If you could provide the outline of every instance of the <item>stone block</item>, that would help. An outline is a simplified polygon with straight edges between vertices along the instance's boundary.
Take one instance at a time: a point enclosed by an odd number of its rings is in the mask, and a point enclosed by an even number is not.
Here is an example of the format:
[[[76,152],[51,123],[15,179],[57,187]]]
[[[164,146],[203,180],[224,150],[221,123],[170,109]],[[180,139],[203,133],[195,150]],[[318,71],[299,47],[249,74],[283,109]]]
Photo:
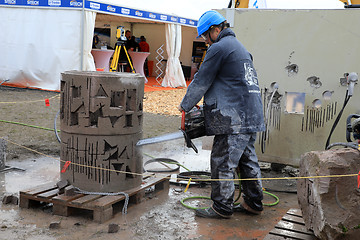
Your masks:
[[[109,224],[108,227],[108,233],[117,233],[119,230],[119,225],[117,224],[111,223],[113,224]]]
[[[62,223],[58,222],[51,222],[49,226],[49,229],[59,229],[60,228],[60,224]]]
[[[2,202],[4,203],[2,204],[11,204],[18,205],[19,200],[17,196],[11,195],[5,195],[3,198]]]
[[[310,178],[299,179],[297,185],[298,199],[302,212],[304,221],[307,228],[312,230],[316,236],[321,239],[357,239],[360,235],[360,193],[357,183],[357,176],[347,176],[341,177],[343,175],[355,174],[359,172],[360,168],[360,152],[353,149],[335,149],[337,150],[319,151],[310,152],[303,155],[300,161],[299,176],[314,177]],[[340,177],[322,177],[323,176],[333,176],[336,175]]]
[[[65,187],[64,192],[66,197],[67,196],[74,196],[75,194],[76,188],[74,186],[70,185],[70,186]]]

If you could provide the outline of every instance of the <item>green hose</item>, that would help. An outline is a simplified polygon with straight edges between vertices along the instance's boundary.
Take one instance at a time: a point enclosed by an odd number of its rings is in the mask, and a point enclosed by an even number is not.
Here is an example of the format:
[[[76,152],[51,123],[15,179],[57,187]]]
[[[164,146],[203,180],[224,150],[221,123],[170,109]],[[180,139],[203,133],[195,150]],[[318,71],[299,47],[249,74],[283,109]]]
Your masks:
[[[210,197],[198,196],[191,196],[193,197],[188,197],[181,200],[180,201],[182,205],[190,209],[196,210],[197,209],[206,209],[209,207],[198,207],[200,208],[190,206],[190,205],[185,204],[185,201],[193,199],[206,199],[211,200],[211,198]],[[264,206],[274,206],[278,204],[279,202],[279,198],[275,195],[266,191],[263,191],[263,193],[267,194],[275,198],[276,201],[273,203],[263,203]],[[239,196],[236,201],[240,198],[240,193]],[[239,204],[240,203],[235,203],[235,205]]]
[[[54,131],[54,129],[43,127],[33,125],[22,123],[11,121],[4,120],[0,120],[0,122],[15,124],[29,127],[40,129],[51,131]],[[56,130],[59,132],[60,132],[60,130]]]
[[[180,202],[184,207],[195,210],[198,209],[206,209],[209,207],[198,207],[200,208],[190,206],[190,205],[185,204],[185,200],[186,201],[193,199],[204,199],[211,200],[211,198],[210,197],[202,196],[191,196],[193,197],[188,197],[180,200]],[[275,202],[271,203],[263,203],[264,206],[274,206],[278,204],[279,203],[279,199],[276,195],[263,190],[263,193],[267,194],[271,196],[275,199]],[[240,179],[239,181],[239,193],[237,197],[234,202],[235,205],[239,204],[241,203],[235,203],[236,202],[240,199],[241,195],[241,181]],[[177,162],[167,162],[163,161],[163,163],[174,164],[175,164],[182,167],[188,171],[190,172],[190,170],[184,166]],[[154,159],[156,158],[146,153],[142,153],[145,155]],[[240,178],[240,174],[239,172],[238,175],[239,180]]]

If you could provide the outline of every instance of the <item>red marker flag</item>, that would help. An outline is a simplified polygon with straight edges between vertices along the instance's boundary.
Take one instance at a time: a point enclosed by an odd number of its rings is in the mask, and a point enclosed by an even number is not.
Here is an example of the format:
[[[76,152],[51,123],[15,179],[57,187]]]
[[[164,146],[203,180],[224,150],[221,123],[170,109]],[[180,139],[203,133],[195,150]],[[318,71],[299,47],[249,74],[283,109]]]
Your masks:
[[[66,161],[61,171],[61,173],[65,173],[67,169],[71,162],[72,161]]]
[[[49,99],[45,99],[45,104],[47,107],[50,106]]]

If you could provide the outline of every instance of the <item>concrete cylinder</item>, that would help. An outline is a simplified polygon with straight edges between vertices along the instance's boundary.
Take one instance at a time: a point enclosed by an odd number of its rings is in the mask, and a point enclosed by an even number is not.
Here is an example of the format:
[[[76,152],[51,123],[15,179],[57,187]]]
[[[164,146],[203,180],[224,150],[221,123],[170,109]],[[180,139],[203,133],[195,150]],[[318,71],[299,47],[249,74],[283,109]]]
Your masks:
[[[61,87],[60,119],[61,139],[60,167],[61,173],[61,180],[67,180],[74,186],[86,191],[105,192],[116,192],[128,190],[141,185],[143,168],[141,150],[134,145],[142,138],[144,79],[140,74],[123,73],[68,71],[62,74]],[[66,160],[72,162],[65,171],[64,167]]]

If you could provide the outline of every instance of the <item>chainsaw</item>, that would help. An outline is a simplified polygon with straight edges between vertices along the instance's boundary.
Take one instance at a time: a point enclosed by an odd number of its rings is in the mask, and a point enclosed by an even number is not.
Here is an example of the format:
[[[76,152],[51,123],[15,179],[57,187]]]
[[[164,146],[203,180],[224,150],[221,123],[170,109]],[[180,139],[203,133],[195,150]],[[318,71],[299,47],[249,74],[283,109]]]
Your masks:
[[[201,137],[206,135],[205,131],[204,114],[202,106],[196,106],[188,112],[182,111],[182,115],[180,131],[176,132],[167,134],[150,138],[143,139],[138,141],[136,145],[137,146],[147,145],[176,139],[184,137],[185,139],[186,146],[193,149],[198,154],[198,150],[194,144],[191,140]]]

